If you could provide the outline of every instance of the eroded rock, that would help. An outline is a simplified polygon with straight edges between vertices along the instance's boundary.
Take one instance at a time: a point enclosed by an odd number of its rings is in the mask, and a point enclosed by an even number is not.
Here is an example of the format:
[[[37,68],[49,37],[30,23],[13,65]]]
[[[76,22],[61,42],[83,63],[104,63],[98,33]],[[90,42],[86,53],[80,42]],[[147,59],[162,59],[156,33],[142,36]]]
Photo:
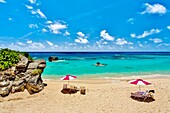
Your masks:
[[[41,74],[46,66],[46,61],[44,60],[36,60],[32,62],[31,62],[25,57],[21,55],[21,60],[17,65],[10,68],[4,71],[0,71],[0,96],[4,97],[10,95],[8,94],[18,92],[22,92],[26,89],[31,94],[37,93],[44,89],[44,87],[43,82],[41,78]]]
[[[51,62],[53,61],[57,61],[58,59],[59,58],[55,56],[51,56],[47,59]]]

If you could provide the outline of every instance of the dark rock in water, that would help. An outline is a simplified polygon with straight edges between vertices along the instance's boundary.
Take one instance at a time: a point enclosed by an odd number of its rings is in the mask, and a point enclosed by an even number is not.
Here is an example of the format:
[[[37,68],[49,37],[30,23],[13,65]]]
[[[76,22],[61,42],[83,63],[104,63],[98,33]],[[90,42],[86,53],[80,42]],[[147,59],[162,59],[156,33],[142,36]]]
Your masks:
[[[0,96],[3,97],[7,96],[11,93],[19,92],[23,92],[26,89],[31,94],[37,93],[44,89],[44,84],[42,78],[41,80],[41,75],[43,71],[46,66],[46,61],[44,60],[37,60],[30,62],[29,61],[25,56],[20,55],[21,59],[21,61],[19,61],[19,63],[12,67],[4,71],[0,71]]]
[[[51,56],[47,59],[51,62],[53,61],[57,61],[58,59],[59,58],[55,56]]]

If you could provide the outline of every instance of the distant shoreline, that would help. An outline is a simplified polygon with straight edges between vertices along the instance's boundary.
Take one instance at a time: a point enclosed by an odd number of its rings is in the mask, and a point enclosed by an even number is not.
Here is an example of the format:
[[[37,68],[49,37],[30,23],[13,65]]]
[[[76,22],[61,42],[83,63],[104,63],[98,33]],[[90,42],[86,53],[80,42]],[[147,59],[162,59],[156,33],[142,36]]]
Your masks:
[[[170,51],[23,51],[21,52],[35,53],[170,53]]]

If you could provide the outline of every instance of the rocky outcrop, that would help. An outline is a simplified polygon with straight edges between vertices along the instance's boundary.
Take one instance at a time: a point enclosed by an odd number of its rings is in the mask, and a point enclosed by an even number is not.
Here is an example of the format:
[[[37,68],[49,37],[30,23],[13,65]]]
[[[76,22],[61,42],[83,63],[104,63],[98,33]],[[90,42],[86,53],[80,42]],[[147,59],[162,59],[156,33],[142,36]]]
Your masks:
[[[46,61],[44,60],[40,60],[30,61],[25,57],[21,55],[20,54],[21,59],[16,66],[14,66],[4,71],[0,71],[0,96],[4,97],[9,95],[11,93],[19,92],[23,92],[25,89],[31,94],[37,93],[44,89],[44,85],[42,79],[41,80],[41,75],[43,71],[46,66]]]
[[[54,56],[51,56],[48,58],[49,62],[56,61],[58,60],[58,57]]]

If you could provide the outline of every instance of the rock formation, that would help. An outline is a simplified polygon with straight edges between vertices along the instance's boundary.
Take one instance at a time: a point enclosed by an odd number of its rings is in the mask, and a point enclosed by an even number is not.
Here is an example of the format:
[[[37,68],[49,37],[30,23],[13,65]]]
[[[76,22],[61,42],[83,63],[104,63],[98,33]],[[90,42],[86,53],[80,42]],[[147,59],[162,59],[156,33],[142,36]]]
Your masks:
[[[58,59],[59,58],[55,56],[51,56],[47,59],[51,62],[53,61],[57,61]]]
[[[40,60],[30,61],[24,56],[20,55],[21,60],[14,66],[4,71],[0,71],[0,96],[4,97],[10,95],[8,94],[18,92],[22,92],[26,89],[31,94],[37,93],[43,90],[44,86],[43,82],[41,78],[41,74],[46,66],[46,61],[44,60]]]

